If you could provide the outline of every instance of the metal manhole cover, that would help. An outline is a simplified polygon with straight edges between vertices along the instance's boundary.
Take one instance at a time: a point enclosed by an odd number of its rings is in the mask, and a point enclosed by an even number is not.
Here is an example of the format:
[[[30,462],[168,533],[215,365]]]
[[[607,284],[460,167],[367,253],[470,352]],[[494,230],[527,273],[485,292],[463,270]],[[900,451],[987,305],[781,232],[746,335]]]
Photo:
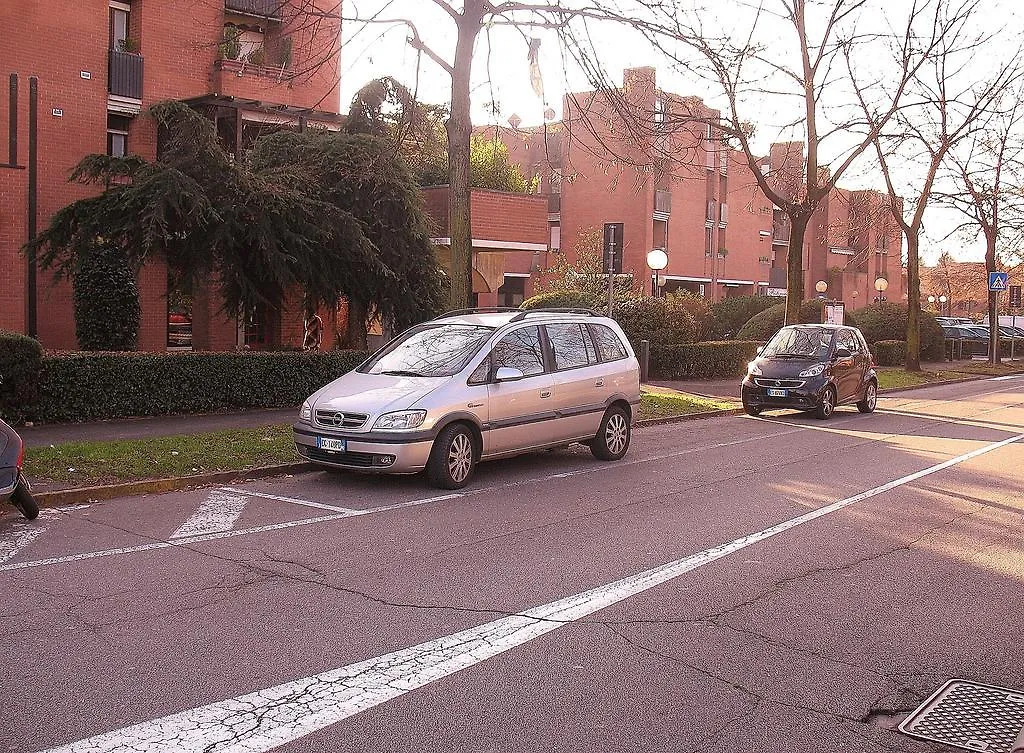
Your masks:
[[[957,679],[952,679],[941,687],[904,721],[897,728],[902,732],[913,737],[969,750],[990,753],[1011,753],[1024,727],[1024,692]]]

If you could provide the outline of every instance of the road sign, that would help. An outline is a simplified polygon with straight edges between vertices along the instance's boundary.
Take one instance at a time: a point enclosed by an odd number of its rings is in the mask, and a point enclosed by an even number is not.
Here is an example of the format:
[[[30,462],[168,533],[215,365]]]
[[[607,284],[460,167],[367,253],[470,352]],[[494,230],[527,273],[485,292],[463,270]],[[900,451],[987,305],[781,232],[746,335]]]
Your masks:
[[[1009,288],[1009,307],[1012,309],[1018,309],[1022,307],[1022,286],[1018,285],[1011,285]]]
[[[1002,292],[1008,289],[1008,272],[989,272],[989,291]]]

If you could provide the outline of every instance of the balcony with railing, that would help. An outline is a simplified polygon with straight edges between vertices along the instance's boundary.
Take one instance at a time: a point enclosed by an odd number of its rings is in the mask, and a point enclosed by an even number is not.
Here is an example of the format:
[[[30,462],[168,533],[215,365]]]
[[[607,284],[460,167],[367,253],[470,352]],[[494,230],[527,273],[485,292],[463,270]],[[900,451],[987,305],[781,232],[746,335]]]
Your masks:
[[[283,4],[283,0],[225,0],[225,9],[231,12],[274,20],[281,20],[281,8]]]
[[[115,50],[110,50],[108,62],[108,90],[110,95],[138,100],[142,100],[144,60],[140,54]]]

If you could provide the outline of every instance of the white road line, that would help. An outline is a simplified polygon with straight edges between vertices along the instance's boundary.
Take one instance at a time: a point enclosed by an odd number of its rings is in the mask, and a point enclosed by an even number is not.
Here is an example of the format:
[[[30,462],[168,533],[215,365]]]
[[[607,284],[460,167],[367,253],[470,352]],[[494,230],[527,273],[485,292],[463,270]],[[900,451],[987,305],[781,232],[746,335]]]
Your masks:
[[[103,557],[120,556],[142,552],[168,549],[172,547],[186,547],[190,544],[274,531],[334,521],[346,518],[362,516],[482,494],[550,481],[550,475],[518,480],[500,486],[479,488],[457,493],[425,498],[373,508],[343,512],[306,519],[236,530],[201,535],[128,547],[100,550],[39,560],[0,565],[0,572],[69,563]],[[559,478],[564,478],[593,473],[612,471],[637,464],[662,461],[691,454],[794,434],[806,430],[801,428],[769,433],[743,439],[717,443],[666,454],[593,466],[561,474]],[[246,490],[239,488],[237,493],[248,494]]]
[[[1024,374],[1014,374],[992,378],[987,381],[1005,381],[1017,379],[1024,378]]]
[[[9,530],[4,531],[4,535],[0,539],[0,564],[13,558],[20,551],[46,530],[46,527],[35,523],[16,521]]]
[[[221,491],[273,500],[286,502],[318,509],[323,509],[338,512],[356,512],[356,509],[337,506],[301,499],[270,494],[262,492],[250,491],[237,487],[221,487]]]
[[[1023,439],[1024,433],[981,448],[736,540],[599,587],[489,623],[396,652],[234,698],[182,712],[51,749],[48,753],[109,753],[128,750],[141,753],[264,753],[524,644],[568,624],[774,536],[864,500]]]
[[[215,489],[210,492],[207,498],[190,518],[171,535],[172,539],[193,537],[204,534],[231,531],[247,502],[247,498],[235,492],[229,493]]]

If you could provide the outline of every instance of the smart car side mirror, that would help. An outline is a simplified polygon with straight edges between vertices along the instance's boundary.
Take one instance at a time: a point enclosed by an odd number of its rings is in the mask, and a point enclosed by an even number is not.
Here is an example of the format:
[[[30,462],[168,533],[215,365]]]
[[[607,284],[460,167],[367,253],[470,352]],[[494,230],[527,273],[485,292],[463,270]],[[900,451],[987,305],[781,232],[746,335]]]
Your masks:
[[[495,374],[495,382],[502,382],[515,381],[524,378],[524,374],[521,370],[509,367],[499,367]]]
[[[838,348],[835,352],[835,359],[837,360],[851,358],[852,354],[850,350],[846,348]]]

